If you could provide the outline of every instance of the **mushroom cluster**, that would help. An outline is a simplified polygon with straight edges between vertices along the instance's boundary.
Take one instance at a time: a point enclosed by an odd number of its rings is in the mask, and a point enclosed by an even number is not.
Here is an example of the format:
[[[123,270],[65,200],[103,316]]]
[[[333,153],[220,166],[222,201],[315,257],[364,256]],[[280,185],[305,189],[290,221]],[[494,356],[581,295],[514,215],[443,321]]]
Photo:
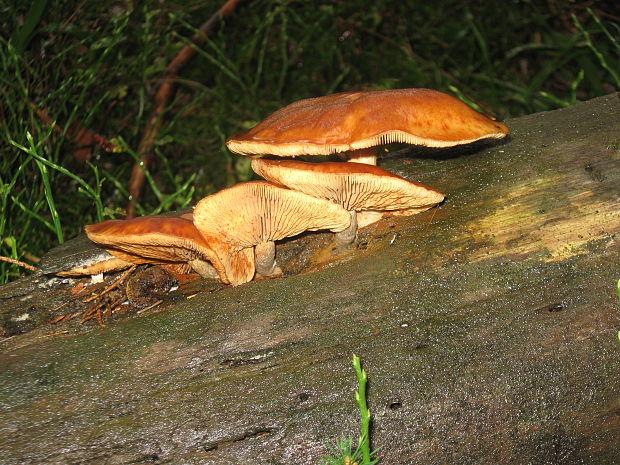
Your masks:
[[[82,275],[122,269],[135,264],[149,263],[160,265],[176,274],[192,272],[239,286],[258,276],[276,276],[282,273],[275,261],[275,241],[307,231],[328,230],[334,232],[337,246],[349,246],[355,239],[359,219],[365,214],[380,218],[382,212],[392,211],[407,214],[422,212],[440,203],[445,196],[431,187],[409,180],[376,166],[376,149],[383,144],[397,142],[434,147],[449,147],[485,139],[505,137],[509,132],[507,127],[480,113],[448,94],[428,89],[392,90],[342,93],[295,102],[277,111],[246,133],[230,138],[226,144],[231,151],[252,157],[252,169],[266,180],[241,183],[204,198],[197,203],[193,212],[179,217],[149,216],[126,220],[110,220],[85,227],[87,236],[111,254],[106,261],[66,270],[63,275]],[[338,154],[350,162],[313,163],[291,159],[300,155],[327,155]]]

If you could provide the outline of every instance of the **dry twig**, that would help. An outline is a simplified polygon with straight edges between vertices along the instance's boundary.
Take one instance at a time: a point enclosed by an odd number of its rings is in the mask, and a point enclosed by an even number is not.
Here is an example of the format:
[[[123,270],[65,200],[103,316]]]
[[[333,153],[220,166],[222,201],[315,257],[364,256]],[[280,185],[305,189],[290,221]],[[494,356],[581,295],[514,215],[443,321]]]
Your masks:
[[[141,314],[163,303],[163,300],[157,300],[156,302],[149,306],[142,309],[137,312],[137,314]]]
[[[138,265],[134,265],[127,270],[109,286],[99,293],[92,296],[84,300],[83,302],[86,303],[90,302],[104,295],[119,286],[129,275],[136,267]]]
[[[58,332],[44,335],[36,337],[35,339],[39,339],[46,338],[69,333],[69,330],[63,330]]]
[[[27,269],[31,271],[37,271],[37,268],[24,262],[13,259],[8,257],[0,256],[0,261],[4,261],[9,263],[14,264]]]
[[[196,53],[196,48],[204,44],[209,33],[218,25],[222,18],[232,14],[240,0],[227,0],[225,4],[199,28],[199,32],[192,37],[191,41],[193,45],[185,45],[167,67],[165,76],[161,79],[158,90],[155,96],[155,106],[148,121],[141,141],[138,148],[138,153],[140,157],[140,162],[136,162],[133,167],[129,183],[130,200],[127,206],[127,218],[135,218],[136,210],[136,205],[140,199],[145,180],[145,171],[149,166],[152,155],[152,149],[162,124],[165,111],[171,99],[174,81],[179,72]]]

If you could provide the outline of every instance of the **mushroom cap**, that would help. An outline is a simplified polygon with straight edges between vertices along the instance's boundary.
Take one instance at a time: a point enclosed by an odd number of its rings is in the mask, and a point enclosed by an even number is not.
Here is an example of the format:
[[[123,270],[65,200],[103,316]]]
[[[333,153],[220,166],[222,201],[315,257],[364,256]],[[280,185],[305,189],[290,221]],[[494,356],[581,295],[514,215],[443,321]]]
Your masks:
[[[337,162],[313,163],[287,159],[275,159],[253,158],[252,167],[257,174],[270,181],[313,196],[330,200],[337,203],[346,209],[359,211],[372,210],[376,211],[405,210],[423,211],[441,202],[445,196],[440,192],[426,185],[408,180],[377,166],[357,163]]]
[[[434,147],[446,147],[470,143],[481,139],[505,137],[510,131],[506,126],[478,112],[451,95],[430,89],[399,89],[341,93],[297,101],[273,113],[255,127],[244,133],[230,138],[226,144],[231,151],[244,155],[269,154],[278,156],[325,155],[362,149],[395,142]]]
[[[213,253],[206,240],[199,232],[190,219],[182,217],[174,217],[158,215],[154,215],[125,220],[109,220],[94,224],[85,226],[86,233],[90,240],[103,246],[109,252],[119,258],[136,264],[147,263],[161,264],[174,263],[184,263],[195,259],[199,259],[211,261]]]
[[[67,276],[71,277],[91,275],[96,275],[102,273],[114,271],[119,271],[133,266],[135,263],[117,257],[111,256],[111,258],[75,266],[71,268],[55,273],[59,276]]]
[[[235,285],[250,281],[255,273],[254,248],[258,244],[296,235],[308,230],[313,231],[327,229],[336,232],[344,231],[350,224],[350,214],[337,204],[263,181],[254,181],[237,184],[200,200],[194,210],[194,224],[213,249],[230,282]]]

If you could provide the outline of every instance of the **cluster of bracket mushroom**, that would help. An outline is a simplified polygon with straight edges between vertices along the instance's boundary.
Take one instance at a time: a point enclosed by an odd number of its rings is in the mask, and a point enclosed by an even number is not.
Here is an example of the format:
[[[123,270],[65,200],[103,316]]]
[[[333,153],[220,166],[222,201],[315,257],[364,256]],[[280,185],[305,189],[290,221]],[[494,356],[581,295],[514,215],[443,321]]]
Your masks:
[[[443,201],[444,195],[431,187],[411,181],[376,166],[376,150],[379,145],[396,142],[435,147],[448,147],[491,138],[502,138],[510,132],[507,127],[476,111],[450,95],[429,89],[403,89],[344,93],[298,101],[277,111],[246,133],[230,138],[226,144],[231,151],[252,157],[252,169],[266,180],[241,183],[199,200],[192,213],[177,217],[149,216],[126,220],[110,220],[85,227],[86,233],[92,241],[104,247],[113,257],[104,262],[77,267],[62,274],[79,275],[122,269],[135,264],[149,263],[159,265],[177,273],[195,272],[236,286],[249,281],[256,275],[275,276],[281,273],[275,261],[275,241],[307,231],[328,230],[336,233],[336,244],[349,244],[355,240],[359,218],[371,216],[375,221],[385,211],[412,214],[426,210]],[[338,154],[349,162],[313,163],[278,157]]]

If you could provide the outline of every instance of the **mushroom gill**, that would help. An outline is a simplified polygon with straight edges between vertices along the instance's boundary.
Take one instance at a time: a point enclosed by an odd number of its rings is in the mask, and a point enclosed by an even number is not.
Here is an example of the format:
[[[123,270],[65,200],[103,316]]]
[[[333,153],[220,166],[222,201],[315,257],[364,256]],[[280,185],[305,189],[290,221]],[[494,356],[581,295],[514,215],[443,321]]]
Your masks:
[[[191,220],[186,217],[174,217],[158,215],[154,215],[125,220],[110,220],[86,226],[85,231],[90,240],[102,246],[110,253],[118,258],[134,264],[149,263],[163,265],[170,265],[172,269],[181,269],[179,265],[187,264],[194,271],[204,277],[213,278],[220,278],[226,282],[226,275],[210,264],[213,253],[209,245],[198,231]]]
[[[355,211],[405,211],[415,213],[424,211],[441,202],[445,198],[442,193],[426,185],[408,180],[379,167],[365,164],[340,162],[312,163],[292,160],[253,158],[252,167],[257,174],[270,181],[318,198],[327,199],[340,205],[351,213],[351,228],[336,235],[338,242],[342,244],[351,243],[355,238],[357,225]]]
[[[275,263],[275,241],[309,231],[326,229],[336,232],[344,231],[350,224],[350,216],[346,210],[334,203],[262,181],[254,181],[235,185],[203,199],[194,208],[194,223],[216,254],[213,263],[224,269],[227,277],[234,286],[250,281],[256,272],[261,275],[272,276],[281,272]]]

